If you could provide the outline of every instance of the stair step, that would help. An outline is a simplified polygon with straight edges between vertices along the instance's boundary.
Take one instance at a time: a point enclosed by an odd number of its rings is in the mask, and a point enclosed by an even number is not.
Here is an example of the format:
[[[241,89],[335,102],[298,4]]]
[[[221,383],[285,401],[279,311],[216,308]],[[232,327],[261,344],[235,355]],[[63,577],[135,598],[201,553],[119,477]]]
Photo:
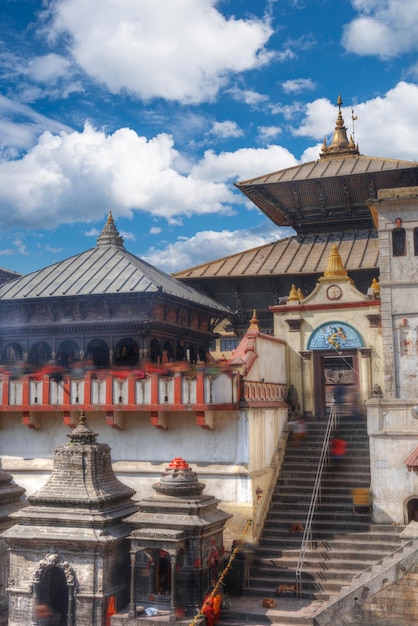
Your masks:
[[[368,509],[353,511],[351,490],[356,487],[370,488],[369,445],[366,422],[352,423],[342,421],[339,427],[339,435],[347,441],[347,455],[341,467],[336,468],[329,464],[325,464],[322,475],[320,497],[314,515],[312,525],[313,544],[308,544],[302,573],[303,595],[323,601],[338,595],[343,587],[349,586],[354,577],[369,576],[372,564],[380,567],[379,562],[387,555],[400,547],[401,543],[399,535],[401,528],[394,528],[389,525],[380,525],[376,529],[371,523]],[[288,443],[279,477],[274,488],[270,505],[251,568],[245,592],[254,595],[267,596],[275,593],[278,584],[294,584],[302,537],[302,533],[291,535],[289,529],[292,523],[305,521],[309,508],[325,431],[325,421],[308,423],[307,438],[298,446]]]

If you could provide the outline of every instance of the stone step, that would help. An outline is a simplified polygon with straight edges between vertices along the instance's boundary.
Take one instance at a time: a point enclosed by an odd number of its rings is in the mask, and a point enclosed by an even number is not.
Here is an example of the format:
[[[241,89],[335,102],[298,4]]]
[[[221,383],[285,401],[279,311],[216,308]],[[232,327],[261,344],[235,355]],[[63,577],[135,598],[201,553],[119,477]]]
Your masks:
[[[308,545],[302,575],[304,596],[324,601],[339,594],[342,587],[349,585],[354,577],[398,547],[400,542],[394,529],[380,528],[381,537],[371,529],[370,513],[367,509],[353,511],[351,490],[356,487],[369,488],[370,481],[369,445],[365,423],[342,423],[338,434],[348,442],[347,456],[340,468],[327,463],[323,470],[320,495],[312,523],[313,543]],[[273,492],[270,506],[256,552],[246,590],[252,594],[265,596],[275,592],[279,583],[294,584],[302,537],[302,533],[291,536],[289,529],[292,523],[305,521],[312,495],[319,459],[323,444],[325,422],[319,423],[308,423],[307,438],[298,446],[288,443],[279,478]]]

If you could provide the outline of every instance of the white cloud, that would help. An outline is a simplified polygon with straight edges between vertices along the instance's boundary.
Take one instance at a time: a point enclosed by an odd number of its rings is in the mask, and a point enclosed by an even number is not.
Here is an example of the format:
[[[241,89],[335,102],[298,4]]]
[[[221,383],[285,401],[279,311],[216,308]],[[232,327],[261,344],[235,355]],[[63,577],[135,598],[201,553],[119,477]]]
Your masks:
[[[273,55],[264,48],[272,33],[268,20],[225,18],[216,8],[216,0],[118,0],[58,0],[51,11],[50,36],[66,35],[74,59],[85,72],[106,85],[111,92],[118,93],[125,90],[145,100],[155,97],[160,97],[185,103],[197,103],[213,99],[220,88],[226,84],[231,74],[259,67],[269,62]]]
[[[269,142],[273,139],[277,138],[281,133],[282,132],[281,128],[280,128],[276,126],[262,126],[258,128],[259,138],[260,136],[261,141],[269,141]]]
[[[310,79],[298,78],[300,79],[295,79],[284,81],[282,84],[282,88],[284,92],[288,94],[291,93],[299,93],[305,91],[314,90],[315,86],[314,82]]]
[[[233,87],[228,90],[228,92],[236,101],[243,102],[251,107],[256,107],[259,105],[268,101],[268,97],[253,90],[238,88],[240,87]]]
[[[71,62],[63,56],[53,53],[42,56],[34,57],[28,61],[27,72],[34,81],[45,83],[49,83],[63,77],[67,77],[69,74]]]
[[[63,130],[71,131],[69,127],[37,113],[29,106],[10,99],[0,94],[0,148],[7,148],[9,156],[16,156],[17,152],[26,149],[36,143],[37,139],[44,131],[49,130],[53,133],[58,133]]]
[[[375,55],[386,59],[418,49],[418,0],[352,0],[353,7],[360,15],[345,26],[342,41],[347,51],[360,55]]]
[[[29,252],[25,243],[20,239],[15,239],[13,242],[13,243],[16,247],[19,253],[23,255],[29,255]]]
[[[214,122],[210,131],[214,135],[220,138],[238,137],[244,135],[242,130],[235,121],[228,120],[223,122]]]
[[[165,248],[151,248],[146,255],[140,255],[144,260],[168,273],[173,273],[194,266],[260,246],[279,239],[289,235],[292,229],[279,228],[267,223],[261,227],[230,231],[226,230],[218,231],[207,230],[199,232],[190,238],[182,237],[178,238],[176,242],[168,244]]]
[[[45,247],[45,251],[49,252],[53,254],[58,254],[56,253],[62,252],[63,248],[59,248],[51,246],[48,243]]]
[[[149,234],[153,235],[157,235],[161,233],[162,232],[162,228],[160,227],[151,227],[149,231]]]
[[[242,180],[255,177],[269,172],[282,169],[297,164],[296,158],[286,149],[280,146],[272,145],[265,148],[243,148],[233,152],[223,152],[217,154],[212,150],[206,151],[201,162],[192,168],[191,174],[203,180],[211,181]]]
[[[360,153],[368,155],[417,161],[418,130],[418,120],[416,114],[418,107],[418,85],[404,82],[400,82],[385,94],[362,103],[354,104],[354,112],[358,119],[355,123],[355,141],[359,143]],[[325,136],[328,142],[332,139],[338,108],[326,99],[318,99],[307,106],[305,118],[300,126],[294,129],[295,135],[311,137],[322,141]],[[353,131],[351,106],[344,106],[342,110],[348,137]],[[307,149],[302,157],[302,161],[318,159],[320,150],[320,143],[318,146]]]
[[[60,224],[100,219],[104,210],[113,209],[115,216],[131,216],[134,210],[147,212],[155,216],[164,218],[170,223],[179,223],[179,217],[215,213],[231,214],[231,204],[242,199],[234,194],[232,187],[221,180],[216,181],[203,178],[196,173],[181,174],[174,168],[179,155],[173,146],[173,138],[166,134],[161,134],[149,140],[136,134],[132,129],[120,129],[110,136],[87,125],[82,132],[63,132],[58,135],[46,132],[41,135],[37,144],[21,158],[0,161],[0,222],[3,227],[45,227],[52,228]]]

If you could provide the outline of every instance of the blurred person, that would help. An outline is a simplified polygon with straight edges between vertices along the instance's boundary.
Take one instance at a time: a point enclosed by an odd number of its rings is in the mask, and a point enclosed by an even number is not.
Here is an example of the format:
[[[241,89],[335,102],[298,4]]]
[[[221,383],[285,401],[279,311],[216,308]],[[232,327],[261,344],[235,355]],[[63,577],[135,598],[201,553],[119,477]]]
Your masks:
[[[347,442],[343,439],[337,435],[331,440],[330,447],[330,454],[332,461],[335,466],[340,466],[342,462],[346,455],[347,449]]]
[[[305,420],[302,417],[291,423],[293,424],[292,435],[292,440],[296,446],[299,446],[302,441],[306,439],[307,433],[307,428]]]

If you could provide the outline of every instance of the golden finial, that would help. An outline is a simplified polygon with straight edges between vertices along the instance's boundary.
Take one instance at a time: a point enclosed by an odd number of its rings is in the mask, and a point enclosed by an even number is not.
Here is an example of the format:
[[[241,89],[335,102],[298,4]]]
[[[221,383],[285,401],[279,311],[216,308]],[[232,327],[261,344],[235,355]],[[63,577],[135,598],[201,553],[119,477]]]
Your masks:
[[[304,298],[303,292],[302,292],[301,288],[298,288],[297,291],[299,301],[303,300]]]
[[[371,285],[371,289],[372,289],[375,296],[375,297],[379,297],[380,295],[380,285],[379,281],[375,278],[373,278]]]
[[[288,297],[288,302],[293,301],[299,301],[299,297],[298,292],[295,285],[293,283]]]
[[[107,218],[107,222],[112,222],[113,224],[114,220],[113,217],[112,212],[113,211],[109,210]]]
[[[320,158],[326,158],[334,156],[355,155],[359,155],[358,145],[355,145],[354,139],[350,138],[350,142],[347,136],[347,131],[342,114],[341,108],[343,104],[342,96],[338,93],[337,103],[338,109],[338,113],[332,141],[327,146],[325,140],[320,154]]]
[[[249,330],[259,330],[259,321],[257,317],[256,309],[254,309],[253,312],[250,322]]]
[[[326,278],[336,278],[344,276],[347,276],[348,273],[343,264],[339,253],[337,244],[335,242],[332,247],[331,253],[329,258],[327,267],[323,275]]]

